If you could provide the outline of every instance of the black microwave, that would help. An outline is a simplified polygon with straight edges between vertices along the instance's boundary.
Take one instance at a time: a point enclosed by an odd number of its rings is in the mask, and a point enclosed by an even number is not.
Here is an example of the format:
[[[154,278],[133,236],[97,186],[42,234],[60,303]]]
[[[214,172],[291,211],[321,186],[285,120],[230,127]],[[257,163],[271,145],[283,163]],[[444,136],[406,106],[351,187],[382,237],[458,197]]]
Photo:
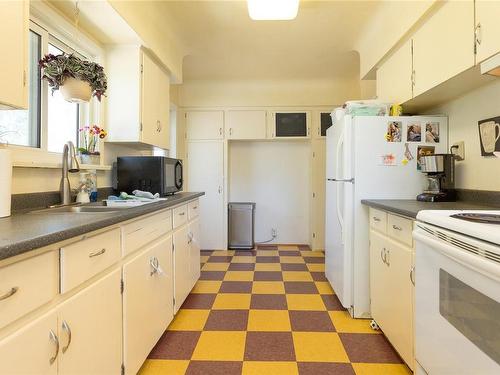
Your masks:
[[[130,156],[126,157],[118,157],[117,162],[117,189],[121,192],[126,192],[130,194],[135,190],[147,191],[154,194],[158,192],[161,196],[170,195],[182,190],[183,184],[183,168],[181,160],[159,156]]]

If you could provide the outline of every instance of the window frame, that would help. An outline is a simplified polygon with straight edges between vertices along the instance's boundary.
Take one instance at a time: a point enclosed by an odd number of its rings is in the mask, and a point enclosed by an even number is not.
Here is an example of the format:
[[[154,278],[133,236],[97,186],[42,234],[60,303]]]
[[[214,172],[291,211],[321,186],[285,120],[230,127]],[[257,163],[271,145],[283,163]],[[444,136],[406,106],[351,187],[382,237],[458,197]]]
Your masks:
[[[88,38],[81,30],[77,30],[72,24],[44,4],[38,4],[30,7],[29,29],[41,36],[41,56],[47,55],[49,43],[66,52],[72,52],[96,62],[102,61],[104,54],[103,48],[94,41]],[[7,146],[11,153],[14,166],[26,166],[54,168],[59,168],[61,161],[61,152],[54,152],[48,151],[48,98],[49,88],[46,80],[41,81],[40,104],[39,147],[12,145]],[[102,114],[101,103],[93,97],[87,106],[79,105],[79,124],[85,124],[102,123]],[[79,140],[78,129],[74,129],[77,133],[77,144]],[[102,164],[105,157],[101,157]],[[48,25],[58,25],[53,27]]]

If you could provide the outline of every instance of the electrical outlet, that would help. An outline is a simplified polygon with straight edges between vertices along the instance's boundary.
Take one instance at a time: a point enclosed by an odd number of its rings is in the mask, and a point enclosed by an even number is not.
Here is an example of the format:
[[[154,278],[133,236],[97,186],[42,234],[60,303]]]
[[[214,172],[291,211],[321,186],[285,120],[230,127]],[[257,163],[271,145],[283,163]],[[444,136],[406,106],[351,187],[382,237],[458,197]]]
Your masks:
[[[462,141],[454,143],[451,147],[451,152],[455,155],[455,159],[458,161],[462,161],[465,160],[465,142],[463,141]]]
[[[277,230],[276,228],[272,228],[271,230],[271,234],[273,238],[276,238],[277,236]]]

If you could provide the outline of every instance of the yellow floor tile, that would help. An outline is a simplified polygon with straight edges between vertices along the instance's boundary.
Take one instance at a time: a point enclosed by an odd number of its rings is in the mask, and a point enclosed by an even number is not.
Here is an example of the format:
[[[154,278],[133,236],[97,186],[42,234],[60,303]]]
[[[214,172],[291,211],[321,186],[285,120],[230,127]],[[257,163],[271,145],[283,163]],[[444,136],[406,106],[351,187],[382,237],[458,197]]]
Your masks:
[[[330,311],[329,314],[332,321],[335,327],[337,332],[342,333],[366,333],[379,334],[381,331],[376,331],[370,328],[370,319],[352,319],[348,312],[344,311]]]
[[[186,371],[190,361],[188,360],[173,360],[151,359],[147,359],[142,366],[137,375],[184,375]]]
[[[288,310],[326,311],[326,308],[320,295],[306,294],[287,294],[286,297],[288,306]]]
[[[212,308],[213,310],[234,309],[249,309],[250,307],[251,295],[249,294],[227,293],[229,294],[219,294],[217,295]]]
[[[252,287],[252,293],[255,294],[285,294],[284,283],[279,281],[254,281]]]
[[[282,273],[284,282],[285,281],[313,281],[311,274],[309,272],[301,271],[283,271]]]
[[[233,263],[255,263],[256,259],[256,257],[252,256],[234,256],[231,261]]]
[[[337,333],[329,332],[292,332],[297,361],[310,362],[349,362],[347,354]]]
[[[290,322],[289,315],[287,310],[249,310],[248,326],[247,331],[291,331],[291,327]]]
[[[200,280],[198,280],[193,289],[190,293],[218,293],[219,290],[222,283],[222,281]]]
[[[309,257],[324,257],[324,253],[321,251],[301,251],[302,256]]]
[[[227,271],[228,267],[229,267],[230,263],[205,263],[202,268],[201,270],[204,271]]]
[[[325,265],[323,264],[307,264],[307,267],[310,272],[324,272],[325,270]]]
[[[285,375],[298,375],[298,368],[296,362],[266,362],[252,361],[250,362],[244,362],[243,364],[242,375],[262,375],[266,374]]]
[[[208,261],[209,257],[210,256],[200,256],[200,262],[202,263],[206,263]]]
[[[412,375],[412,373],[405,364],[386,364],[364,363],[351,363],[355,371],[356,375]]]
[[[276,250],[257,250],[256,255],[259,256],[279,256],[279,252]]]
[[[235,252],[234,250],[218,250],[214,251],[209,255],[214,256],[232,256],[236,253]]]
[[[168,329],[173,331],[177,330],[184,331],[202,331],[208,318],[210,310],[196,310],[180,309],[174,319],[169,326]]]
[[[280,272],[281,270],[281,265],[278,263],[256,263],[255,266],[255,271],[276,271]]]
[[[242,361],[244,356],[245,341],[246,337],[246,332],[233,332],[205,331],[202,332],[195,349],[192,358],[193,360],[230,361]]]
[[[335,294],[329,282],[315,282],[315,284],[320,294],[326,295],[327,294]]]
[[[302,257],[298,256],[281,256],[280,258],[280,262],[283,263],[305,263],[304,259]]]
[[[227,271],[224,277],[224,281],[253,281],[254,272],[252,271]]]
[[[299,250],[299,247],[296,245],[278,245],[278,250]]]

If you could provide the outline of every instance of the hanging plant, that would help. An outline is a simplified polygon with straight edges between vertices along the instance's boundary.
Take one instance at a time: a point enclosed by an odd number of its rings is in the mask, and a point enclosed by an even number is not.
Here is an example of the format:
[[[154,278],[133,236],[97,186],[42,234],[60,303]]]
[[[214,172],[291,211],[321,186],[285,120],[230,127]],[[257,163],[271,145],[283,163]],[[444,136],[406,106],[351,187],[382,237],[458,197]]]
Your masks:
[[[96,63],[81,59],[73,54],[68,54],[64,53],[59,55],[47,54],[39,61],[39,65],[43,73],[42,78],[47,81],[53,92],[60,89],[65,98],[70,101],[89,101],[91,96],[95,96],[100,101],[107,89],[107,79],[102,66]],[[63,92],[63,86],[68,85],[66,92]]]

